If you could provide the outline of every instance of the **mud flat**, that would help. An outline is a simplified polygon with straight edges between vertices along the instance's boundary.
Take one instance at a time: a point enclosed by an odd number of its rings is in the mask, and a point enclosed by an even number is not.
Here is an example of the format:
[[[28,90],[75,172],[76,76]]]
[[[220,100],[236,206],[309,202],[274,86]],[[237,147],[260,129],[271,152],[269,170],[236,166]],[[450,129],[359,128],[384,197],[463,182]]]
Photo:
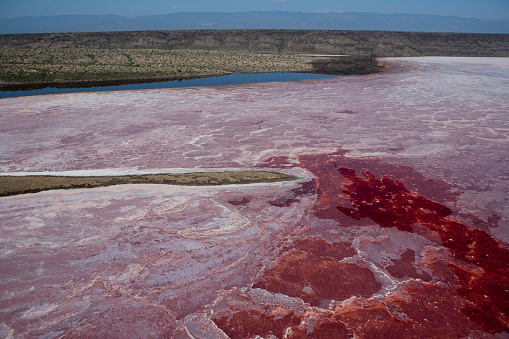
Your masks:
[[[226,171],[239,170],[268,170],[299,176],[301,180],[241,186],[118,185],[84,190],[55,190],[0,198],[0,333],[6,337],[91,337],[124,336],[249,338],[275,336],[292,338],[395,337],[494,338],[508,335],[509,272],[509,116],[508,58],[427,58],[383,58],[392,73],[309,81],[195,88],[71,94],[5,99],[0,100],[0,172],[55,172],[95,170],[148,171],[164,168]]]

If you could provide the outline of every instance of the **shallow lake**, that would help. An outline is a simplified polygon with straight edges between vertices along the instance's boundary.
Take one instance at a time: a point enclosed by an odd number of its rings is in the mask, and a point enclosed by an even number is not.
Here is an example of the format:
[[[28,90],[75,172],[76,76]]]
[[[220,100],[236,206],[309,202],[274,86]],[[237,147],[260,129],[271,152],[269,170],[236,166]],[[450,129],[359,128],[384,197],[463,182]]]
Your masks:
[[[226,85],[267,82],[284,81],[293,81],[317,79],[331,78],[338,77],[338,75],[330,75],[306,73],[259,73],[257,74],[232,74],[228,75],[204,78],[156,82],[152,82],[133,84],[129,84],[109,86],[104,86],[85,88],[53,88],[49,87],[41,89],[17,91],[0,91],[0,98],[4,98],[25,96],[66,93],[109,91],[143,89],[172,88],[177,87],[203,86]]]

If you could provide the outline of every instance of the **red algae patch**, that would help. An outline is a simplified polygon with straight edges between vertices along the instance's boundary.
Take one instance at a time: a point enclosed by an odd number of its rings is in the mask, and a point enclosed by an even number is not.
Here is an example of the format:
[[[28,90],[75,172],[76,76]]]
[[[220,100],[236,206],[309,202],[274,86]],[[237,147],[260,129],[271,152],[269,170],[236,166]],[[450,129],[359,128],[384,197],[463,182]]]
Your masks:
[[[220,310],[218,315],[213,315],[213,320],[216,326],[222,330],[231,339],[261,338],[314,339],[332,339],[351,338],[353,334],[342,321],[335,318],[333,312],[316,309],[302,308],[285,308],[278,305],[259,304],[254,300],[238,302],[229,301],[227,309]]]
[[[353,254],[345,244],[335,244],[329,245],[320,239],[306,240],[297,242],[296,248],[285,253],[278,260],[275,267],[264,272],[262,281],[252,287],[265,289],[271,292],[284,294],[293,297],[298,297],[314,306],[319,306],[323,301],[334,300],[341,301],[354,296],[370,297],[381,288],[381,284],[377,282],[373,274],[370,270],[351,263],[344,263],[337,261]]]
[[[278,338],[283,338],[287,328],[296,327],[300,324],[301,320],[300,318],[292,314],[287,314],[281,317],[276,317],[276,315],[266,315],[259,311],[255,310],[251,310],[247,311],[236,311],[231,318],[224,316],[214,320],[217,326],[223,330],[230,338],[235,339],[254,338],[257,336],[267,337],[272,335]]]
[[[431,180],[426,178],[411,167],[390,165],[380,159],[370,158],[350,158],[345,156],[347,151],[340,149],[334,153],[310,154],[299,155],[298,158],[302,166],[316,176],[316,191],[318,195],[318,200],[313,209],[315,216],[319,218],[336,220],[342,226],[354,225],[366,225],[371,223],[362,220],[363,216],[355,215],[357,223],[351,218],[354,214],[346,214],[337,209],[337,205],[349,205],[349,196],[339,194],[345,189],[344,184],[348,183],[348,176],[358,171],[368,171],[369,175],[382,177],[388,173],[398,178],[391,189],[396,190],[400,187],[400,194],[403,194],[402,199],[406,197],[398,183],[402,184],[426,198],[440,202],[453,201],[457,195],[447,192],[452,186],[440,180]],[[365,194],[376,194],[370,191]],[[386,181],[391,180],[389,177]],[[433,205],[432,201],[428,202]]]
[[[259,311],[253,310],[248,311],[235,311],[231,318],[225,316],[215,319],[216,325],[220,328],[232,339],[244,339],[264,337],[271,337],[293,339],[332,339],[351,338],[352,334],[343,323],[331,317],[324,317],[323,321],[309,328],[301,325],[306,317],[298,317],[292,314],[288,314],[282,317],[277,317],[274,315],[268,316]]]
[[[430,223],[435,223],[439,220],[450,215],[452,212],[448,207],[412,193],[407,190],[401,182],[392,180],[389,176],[385,175],[381,180],[376,178],[371,172],[367,171],[363,173],[365,180],[356,175],[354,170],[343,167],[338,168],[340,174],[352,182],[349,184],[343,184],[345,194],[349,196],[353,208],[349,208],[341,206],[337,206],[338,210],[348,216],[357,220],[368,218],[372,220],[383,227],[395,227],[402,231],[412,231],[412,225],[423,222]]]
[[[303,329],[299,328],[296,329],[292,328],[292,333],[286,338],[293,339],[331,339],[352,338],[352,334],[345,324],[341,322],[332,319],[328,321],[320,323],[319,325],[315,327],[311,333]]]
[[[417,286],[409,286],[403,291],[383,301],[355,299],[336,308],[335,317],[347,324],[349,328],[354,329],[357,336],[362,338],[458,338],[467,336],[471,331],[479,329],[464,316],[457,308],[461,305],[462,301],[451,289],[437,287],[433,285],[419,285]]]
[[[415,255],[415,251],[409,249],[404,253],[402,255],[400,260],[396,259],[391,260],[394,265],[387,267],[387,271],[394,277],[399,278],[411,277],[410,278],[420,279],[424,281],[430,281],[431,277],[427,272],[419,273],[414,265]]]
[[[317,255],[323,257],[328,257],[334,259],[339,260],[356,255],[356,251],[352,248],[350,243],[346,242],[336,242],[329,244],[325,240],[318,238],[313,237],[313,238],[298,239],[293,243],[293,247],[296,249]]]
[[[421,224],[439,236],[443,246],[449,249],[454,258],[458,260],[447,263],[459,279],[458,293],[470,302],[462,308],[463,314],[482,326],[483,330],[492,333],[497,333],[508,329],[509,319],[509,308],[507,304],[509,296],[509,251],[501,247],[499,243],[484,231],[476,229],[471,229],[450,217],[452,212],[448,207],[408,191],[401,182],[392,180],[387,174],[379,179],[368,171],[363,173],[364,178],[357,176],[354,170],[342,167],[337,171],[351,182],[343,185],[343,191],[349,198],[352,207],[336,206],[339,211],[356,220],[368,218],[383,227],[394,227],[402,231],[413,232],[412,224]]]

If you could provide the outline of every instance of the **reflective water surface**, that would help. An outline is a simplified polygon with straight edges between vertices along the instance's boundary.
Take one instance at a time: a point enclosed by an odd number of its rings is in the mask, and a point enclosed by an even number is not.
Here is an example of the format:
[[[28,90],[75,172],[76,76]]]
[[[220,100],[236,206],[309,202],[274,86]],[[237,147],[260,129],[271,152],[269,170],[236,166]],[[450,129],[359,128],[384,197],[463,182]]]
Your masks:
[[[305,73],[269,73],[247,74],[238,73],[236,74],[203,78],[143,83],[108,86],[101,86],[85,88],[55,88],[49,87],[40,89],[28,90],[6,91],[0,91],[0,98],[53,94],[85,92],[110,91],[144,89],[169,88],[180,87],[203,86],[226,85],[267,82],[284,81],[291,81],[320,79],[338,77],[338,75],[332,75]]]

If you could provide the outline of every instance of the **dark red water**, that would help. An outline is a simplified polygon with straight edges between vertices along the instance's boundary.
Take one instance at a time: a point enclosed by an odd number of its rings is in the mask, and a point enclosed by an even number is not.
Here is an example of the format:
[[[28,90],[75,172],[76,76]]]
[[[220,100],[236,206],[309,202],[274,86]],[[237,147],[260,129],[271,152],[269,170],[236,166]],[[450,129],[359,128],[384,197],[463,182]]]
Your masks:
[[[381,298],[371,298],[376,293],[380,293],[381,286],[370,269],[341,260],[357,255],[351,243],[345,242],[329,242],[318,237],[303,238],[294,241],[282,251],[272,266],[266,269],[253,287],[302,299],[311,306],[319,308],[307,310],[307,317],[315,319],[313,329],[303,327],[305,316],[286,309],[284,315],[276,316],[267,309],[231,310],[231,315],[215,319],[216,324],[234,339],[273,335],[278,338],[349,338],[354,333],[361,338],[420,338],[424,337],[458,338],[468,336],[474,331],[497,333],[507,331],[509,322],[509,252],[486,232],[456,220],[452,209],[444,204],[454,202],[456,195],[449,192],[450,185],[440,180],[429,180],[410,167],[390,165],[377,158],[348,158],[341,149],[332,154],[316,154],[299,156],[302,167],[312,172],[316,179],[301,186],[279,202],[281,208],[298,201],[300,194],[317,194],[317,199],[312,212],[318,218],[335,220],[338,227],[377,224],[382,227],[419,234],[439,246],[430,246],[422,254],[424,264],[431,273],[415,268],[416,252],[408,248],[399,259],[395,259],[385,268],[392,277],[402,279],[411,278],[415,279],[401,284],[398,291]],[[270,158],[266,166],[293,166],[285,157]],[[331,314],[327,311],[330,300],[342,301]]]

